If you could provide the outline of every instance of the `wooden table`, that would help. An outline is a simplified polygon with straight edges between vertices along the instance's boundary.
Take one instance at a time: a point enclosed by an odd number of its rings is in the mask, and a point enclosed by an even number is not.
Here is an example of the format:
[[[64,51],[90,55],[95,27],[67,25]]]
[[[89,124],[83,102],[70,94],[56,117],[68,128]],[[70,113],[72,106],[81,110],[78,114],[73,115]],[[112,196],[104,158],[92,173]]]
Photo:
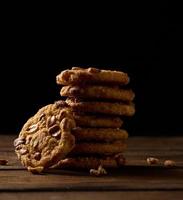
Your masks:
[[[133,137],[129,138],[128,143],[129,147],[125,154],[128,162],[126,166],[119,170],[109,172],[108,176],[100,177],[92,177],[86,172],[81,172],[57,170],[51,171],[43,175],[33,175],[24,169],[20,164],[14,152],[14,149],[12,144],[15,136],[0,136],[0,159],[7,159],[9,162],[7,166],[0,166],[0,200],[9,199],[27,200],[31,199],[42,200],[49,199],[53,200],[62,199],[73,200],[92,199],[100,200],[105,199],[125,199],[129,200],[138,199],[146,199],[150,200],[155,199],[167,200],[172,199],[183,199],[183,138],[179,137]],[[148,166],[145,159],[150,156],[154,156],[160,159],[160,164],[155,166]],[[177,166],[173,168],[165,168],[162,163],[166,159],[172,159],[177,162]]]

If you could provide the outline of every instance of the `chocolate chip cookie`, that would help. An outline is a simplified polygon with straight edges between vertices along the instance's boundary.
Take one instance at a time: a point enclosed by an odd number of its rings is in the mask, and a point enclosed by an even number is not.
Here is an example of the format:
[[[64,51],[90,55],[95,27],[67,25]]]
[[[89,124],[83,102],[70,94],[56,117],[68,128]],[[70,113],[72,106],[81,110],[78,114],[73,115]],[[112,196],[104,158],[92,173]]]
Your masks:
[[[114,115],[125,116],[133,116],[135,112],[135,107],[133,103],[125,104],[126,103],[116,102],[103,102],[91,101],[89,102],[82,99],[76,98],[67,98],[66,101],[67,104],[72,107],[73,110],[77,112],[95,113],[104,114]]]
[[[82,141],[86,141],[91,142],[91,141],[104,142],[110,142],[122,140],[126,140],[128,138],[128,134],[126,130],[121,129],[107,128],[83,128],[77,127],[72,130],[72,133],[75,137],[78,142]]]
[[[122,89],[118,87],[100,86],[95,86],[91,85],[87,86],[86,85],[84,86],[63,86],[60,92],[61,96],[71,97],[75,96],[78,97],[94,99],[110,99],[118,101],[128,101],[126,102],[133,101],[133,100],[135,96],[134,92],[130,89]]]
[[[75,144],[75,137],[71,134],[71,130],[75,127],[75,122],[73,118],[72,114],[68,108],[66,103],[62,101],[57,102],[46,106],[42,108],[32,117],[27,121],[20,132],[19,137],[14,141],[15,151],[22,164],[30,171],[34,173],[40,173],[45,169],[55,164],[62,159],[74,148]]]
[[[73,112],[73,116],[76,122],[76,125],[80,127],[93,127],[114,128],[120,128],[122,126],[123,122],[123,120],[119,117],[114,117],[116,116],[111,117],[106,115],[89,115],[85,113],[77,112]]]
[[[108,155],[115,154],[123,152],[126,148],[127,146],[125,142],[126,141],[121,140],[119,141],[117,141],[109,143],[105,142],[106,143],[89,142],[85,142],[77,143],[74,148],[69,154],[69,156],[76,155]]]
[[[88,68],[86,69],[78,67],[74,67],[70,70],[68,70],[62,71],[58,76],[57,74],[56,80],[57,84],[66,85],[78,85],[87,83],[98,84],[116,84],[125,85],[129,83],[129,79],[128,74],[120,71],[102,70],[94,68]]]

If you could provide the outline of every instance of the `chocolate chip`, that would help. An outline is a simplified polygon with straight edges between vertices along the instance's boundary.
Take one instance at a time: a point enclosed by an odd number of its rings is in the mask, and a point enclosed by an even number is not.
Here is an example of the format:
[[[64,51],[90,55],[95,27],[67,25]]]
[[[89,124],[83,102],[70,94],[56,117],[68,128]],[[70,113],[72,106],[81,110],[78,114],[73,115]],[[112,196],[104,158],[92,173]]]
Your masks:
[[[34,159],[39,160],[40,160],[41,156],[42,155],[38,152],[37,151],[34,155]]]
[[[55,125],[49,128],[48,130],[49,134],[50,134],[55,137],[59,135],[60,133],[60,127],[59,126],[55,124]]]
[[[21,149],[20,148],[19,152],[22,156],[23,155],[27,153],[28,152],[27,149],[23,149],[25,148]]]
[[[44,118],[45,120],[45,115],[46,117],[45,113],[42,113],[39,118],[39,121],[43,120]]]
[[[81,89],[77,87],[73,87],[69,89],[70,94],[72,95],[76,95],[80,94],[81,90]]]
[[[60,130],[52,134],[53,137],[57,137],[61,135],[61,131]]]
[[[48,116],[47,122],[47,126],[48,128],[54,125],[56,121],[56,117],[54,115],[49,117]]]
[[[36,148],[38,146],[39,142],[39,140],[35,140],[33,143],[33,148]]]
[[[93,73],[97,73],[101,71],[100,69],[94,68],[88,68],[88,72]]]
[[[60,101],[56,101],[55,104],[57,108],[62,107],[60,108],[64,107],[68,107],[67,103],[65,101],[61,100]]]
[[[38,124],[34,124],[32,125],[27,129],[28,133],[33,133],[38,130]]]
[[[15,139],[14,142],[14,146],[16,147],[22,144],[25,144],[25,139],[20,137],[20,138]]]

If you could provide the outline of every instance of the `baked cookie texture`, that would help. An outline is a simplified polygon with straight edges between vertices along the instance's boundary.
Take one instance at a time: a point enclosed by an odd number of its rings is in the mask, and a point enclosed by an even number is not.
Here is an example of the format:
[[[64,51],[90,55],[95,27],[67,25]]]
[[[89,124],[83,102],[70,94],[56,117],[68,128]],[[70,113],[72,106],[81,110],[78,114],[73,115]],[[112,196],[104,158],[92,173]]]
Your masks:
[[[75,144],[75,137],[71,133],[71,131],[76,125],[71,113],[64,101],[58,101],[58,102],[46,106],[42,108],[32,117],[27,121],[20,132],[18,138],[14,141],[15,151],[22,164],[30,171],[36,173],[40,173],[45,169],[55,164],[62,159],[74,148]]]
[[[82,127],[86,127],[101,128],[99,127],[108,128],[120,128],[122,126],[123,122],[123,120],[119,117],[112,116],[91,115],[85,113],[79,112],[73,112],[73,116],[76,122],[77,126]]]
[[[73,86],[63,86],[60,92],[61,96],[71,97],[75,96],[84,98],[99,99],[110,99],[118,101],[128,101],[126,102],[133,101],[133,100],[135,96],[134,92],[130,89],[122,89],[118,87],[100,86],[91,86],[93,85],[85,86],[75,86],[71,85]]]
[[[125,142],[123,140],[121,141],[117,141],[109,143],[97,143],[87,142],[77,143],[73,150],[68,154],[72,156],[75,155],[108,155],[115,154],[119,153],[124,152],[127,146]]]
[[[77,127],[72,130],[72,133],[75,137],[78,142],[82,141],[86,141],[91,142],[91,141],[104,142],[110,142],[122,140],[126,140],[128,138],[128,134],[126,130],[121,129],[105,128],[83,128]]]
[[[133,116],[135,113],[135,105],[132,103],[131,102],[127,104],[120,102],[102,102],[92,101],[90,102],[82,100],[79,100],[79,98],[73,97],[72,98],[68,98],[67,97],[66,102],[74,111],[90,113],[95,113],[112,115],[125,116]]]
[[[129,83],[129,79],[128,74],[123,72],[117,71],[106,70],[102,70],[94,68],[89,67],[91,68],[86,69],[78,67],[74,67],[70,70],[68,70],[62,71],[58,76],[57,74],[56,80],[57,84],[66,85],[76,85],[89,83],[100,84],[116,84],[125,85]]]

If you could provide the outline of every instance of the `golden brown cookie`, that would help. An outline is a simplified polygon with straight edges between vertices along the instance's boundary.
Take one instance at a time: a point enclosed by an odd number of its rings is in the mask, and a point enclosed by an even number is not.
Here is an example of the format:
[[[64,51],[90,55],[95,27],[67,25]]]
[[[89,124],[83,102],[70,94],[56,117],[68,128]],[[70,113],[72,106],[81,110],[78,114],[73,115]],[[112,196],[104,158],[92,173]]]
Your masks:
[[[67,98],[66,101],[67,104],[72,107],[73,110],[77,112],[97,113],[106,114],[116,115],[125,116],[133,116],[135,112],[135,107],[133,103],[126,104],[124,103],[106,102],[99,102],[95,101],[87,102],[83,100],[80,100],[76,98]]]
[[[117,140],[126,140],[128,138],[128,134],[126,130],[121,129],[103,128],[83,128],[77,127],[72,130],[72,134],[75,136],[77,142],[78,141],[87,141],[92,142],[90,141],[105,142],[111,142]]]
[[[53,104],[48,105],[42,108],[32,117],[26,122],[21,131],[18,138],[14,141],[15,151],[22,164],[30,171],[39,173],[45,169],[55,164],[62,159],[74,148],[75,144],[75,137],[71,134],[71,130],[75,127],[75,122],[70,112],[66,106],[65,102],[60,101]]]
[[[67,169],[96,169],[101,165],[105,168],[118,168],[124,165],[125,165],[125,159],[123,155],[121,154],[116,154],[118,155],[110,156],[102,156],[101,158],[97,157],[72,157],[66,158],[60,161],[54,168]]]
[[[122,126],[123,122],[119,117],[102,116],[91,115],[87,115],[84,113],[73,113],[74,118],[76,122],[76,125],[80,127],[92,127],[115,128],[120,128]]]
[[[108,155],[115,154],[123,152],[126,148],[127,146],[124,141],[115,141],[117,142],[107,143],[93,143],[89,142],[77,143],[76,145],[69,155],[89,155],[93,154],[104,155]]]
[[[74,67],[70,70],[66,70],[61,72],[56,78],[57,84],[66,85],[75,85],[89,83],[93,83],[98,84],[96,83],[107,84],[105,83],[125,85],[129,83],[129,78],[127,74],[123,72],[119,71],[103,70],[98,69],[94,68],[83,69],[83,68]]]
[[[122,89],[117,87],[99,86],[93,86],[89,85],[91,86],[63,86],[60,92],[61,96],[72,97],[93,98],[91,99],[108,99],[122,101],[131,101],[134,99],[135,95],[133,91],[129,89]]]

